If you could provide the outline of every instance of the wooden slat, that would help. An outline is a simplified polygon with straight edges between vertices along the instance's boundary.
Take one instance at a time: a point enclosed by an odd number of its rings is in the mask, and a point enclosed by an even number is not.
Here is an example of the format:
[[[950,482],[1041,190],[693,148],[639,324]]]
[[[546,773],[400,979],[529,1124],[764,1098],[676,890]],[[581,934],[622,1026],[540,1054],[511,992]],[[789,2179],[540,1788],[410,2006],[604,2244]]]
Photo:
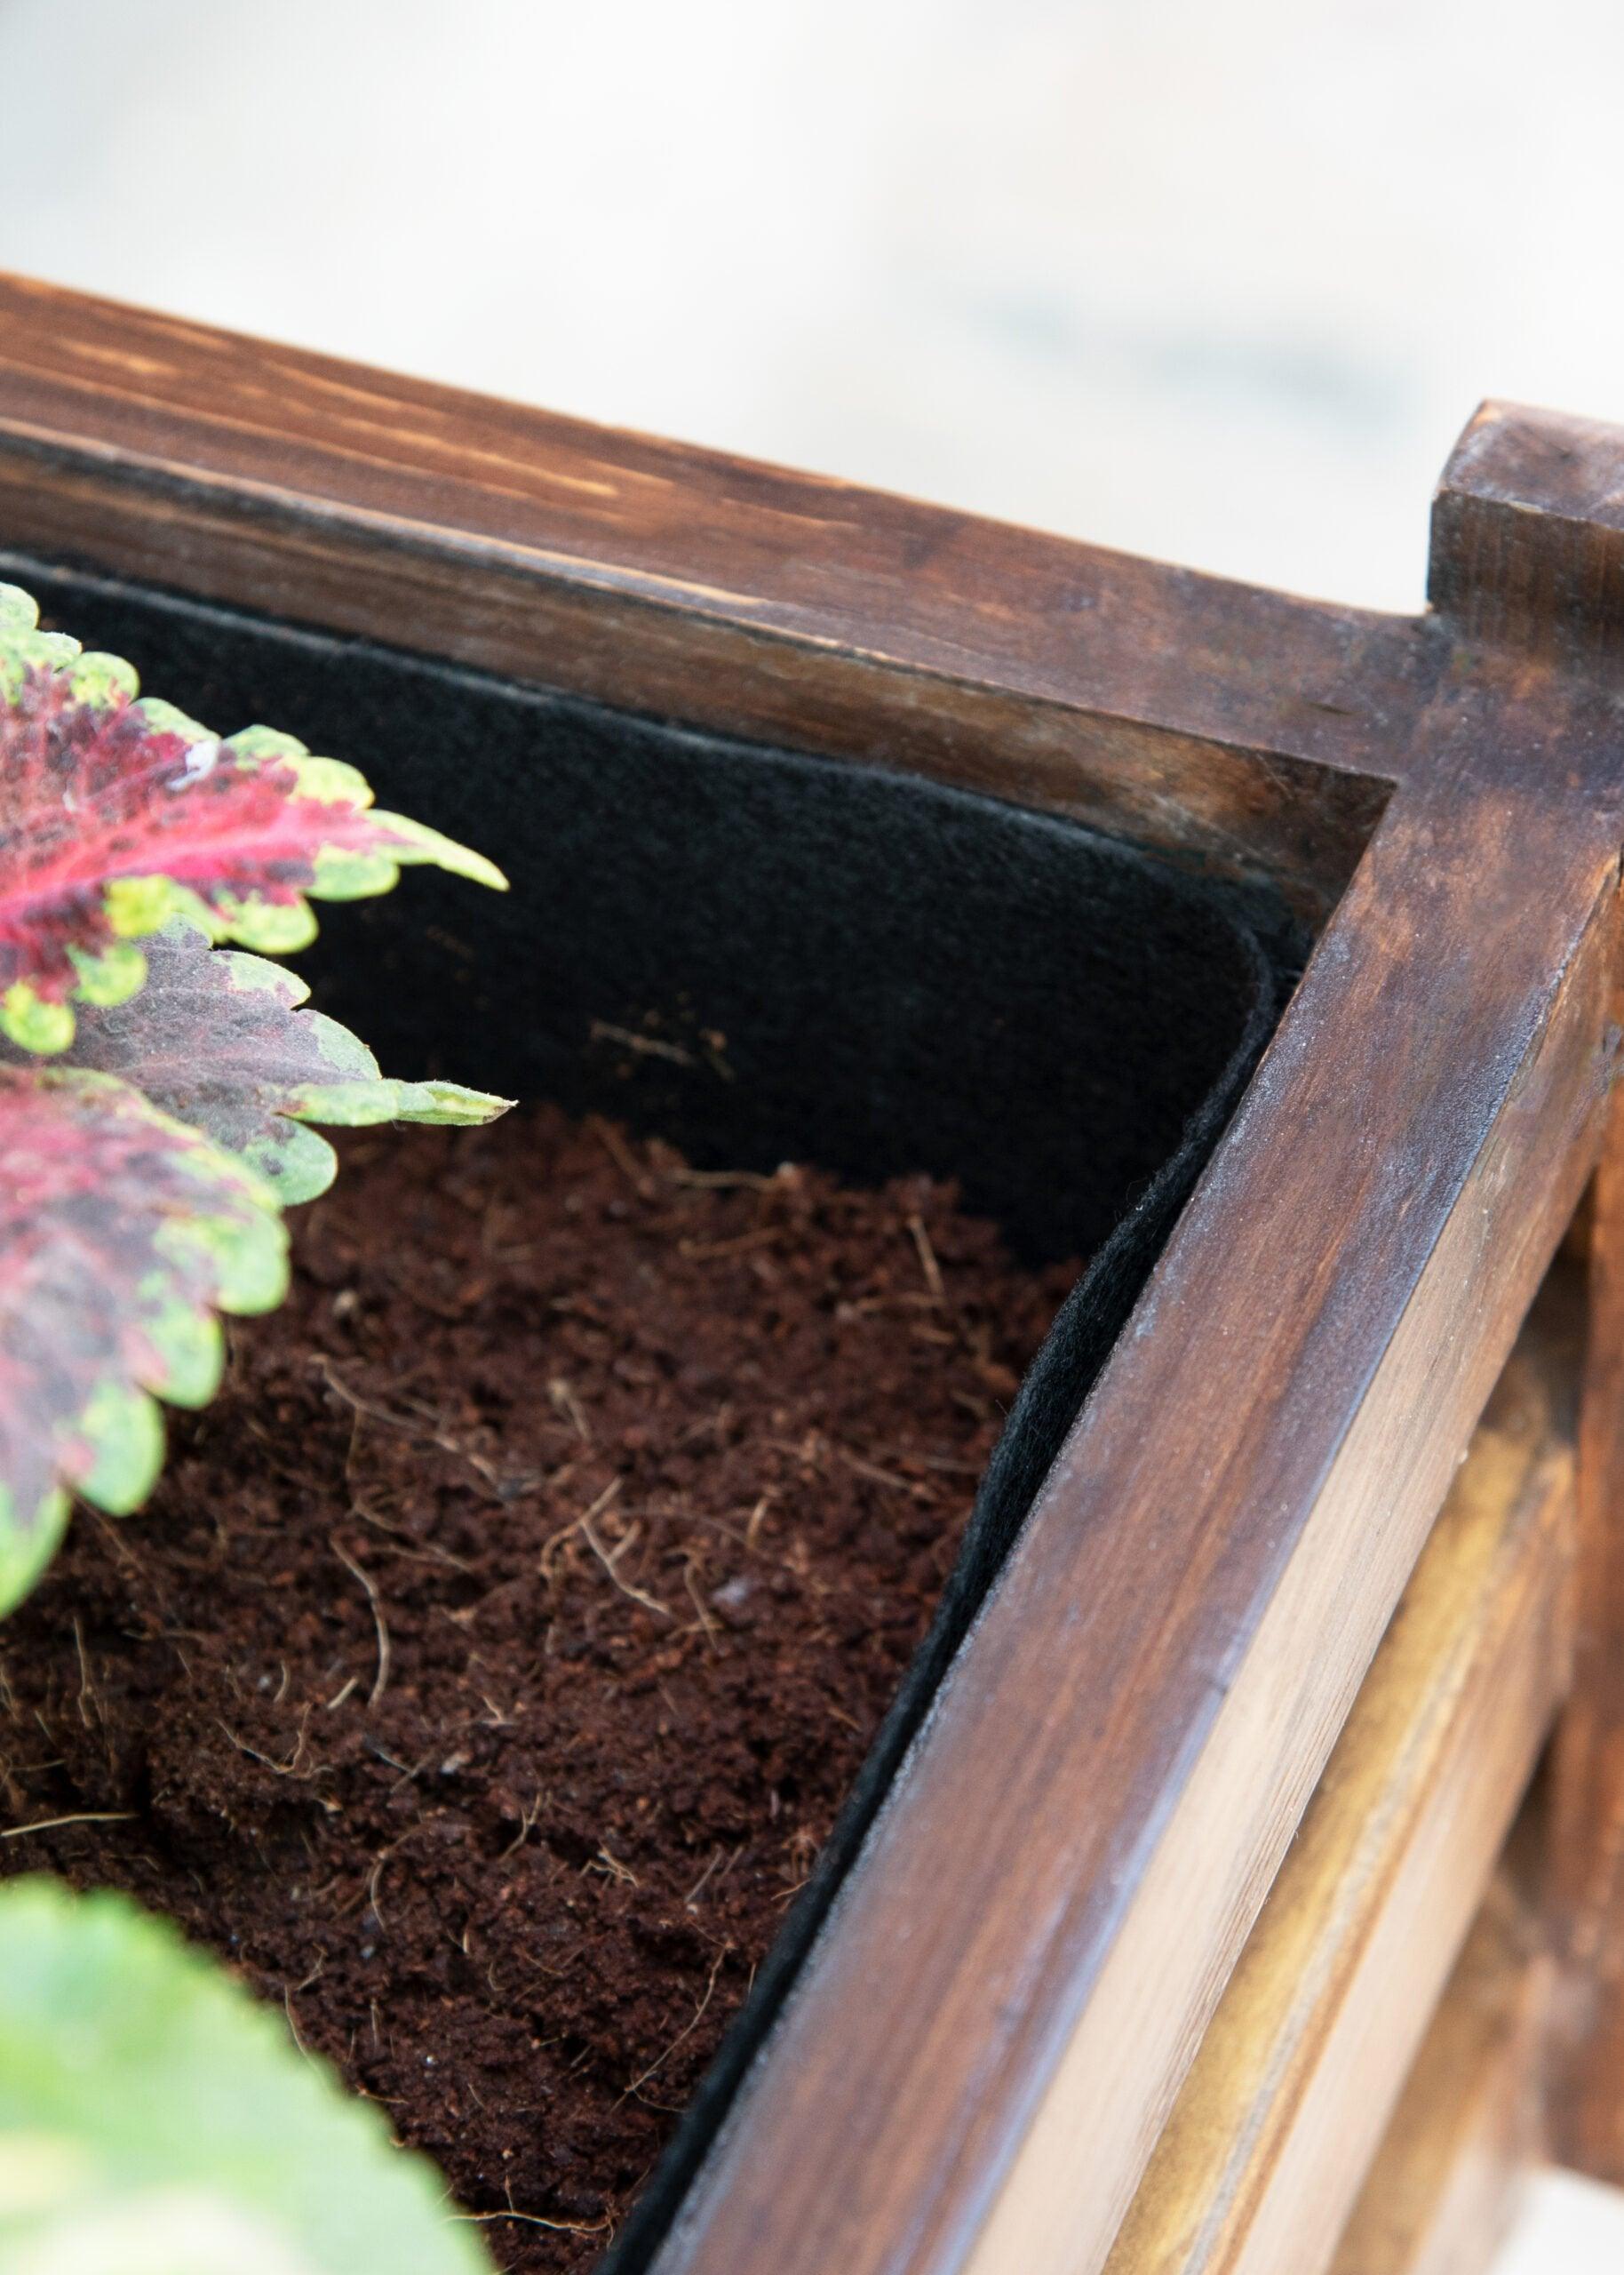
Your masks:
[[[1525,1332],[1502,1378],[1182,2091],[1108,2263],[1108,2275],[1316,2275],[1325,2268],[1482,1891],[1567,1676],[1574,1460],[1571,1412],[1578,1356],[1555,1300]]]
[[[1539,2087],[1542,2031],[1550,2004],[1551,1967],[1525,1896],[1508,1880],[1496,1880],[1451,1979],[1331,2265],[1330,2275],[1485,2275],[1509,2229],[1521,2188],[1541,2147]]]
[[[705,724],[892,764],[1056,808],[1233,874],[1272,876],[1310,914],[1322,914],[1341,889],[1381,810],[1404,734],[1445,658],[1430,624],[1302,602],[808,475],[620,432],[0,276],[0,549],[62,549],[103,567]]]
[[[1555,2005],[1548,2095],[1552,2148],[1558,2159],[1613,2183],[1624,2183],[1624,1090],[1616,1095],[1589,1212],[1588,1263],[1590,1305],[1580,1441],[1576,1679],[1556,1745],[1550,1873],[1553,1925],[1562,1976],[1562,1995]]]

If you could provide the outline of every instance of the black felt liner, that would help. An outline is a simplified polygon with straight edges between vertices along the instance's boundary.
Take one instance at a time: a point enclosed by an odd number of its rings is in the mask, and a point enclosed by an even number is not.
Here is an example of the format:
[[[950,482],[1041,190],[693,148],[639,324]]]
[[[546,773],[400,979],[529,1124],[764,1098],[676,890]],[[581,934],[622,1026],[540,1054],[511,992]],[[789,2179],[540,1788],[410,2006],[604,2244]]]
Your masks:
[[[509,1094],[607,1113],[672,1138],[703,1165],[762,1169],[803,1158],[864,1182],[920,1169],[959,1178],[967,1204],[997,1217],[1026,1258],[1091,1257],[1015,1401],[936,1616],[817,1864],[706,2079],[605,2264],[622,2275],[644,2269],[765,2036],[1038,1488],[1103,1364],[1273,1024],[1282,986],[1242,903],[1063,820],[891,772],[746,745],[358,643],[13,557],[0,572],[35,591],[52,622],[137,663],[145,684],[221,731],[264,720],[364,767],[381,798],[496,857],[513,880],[506,898],[423,871],[391,899],[324,913],[324,938],[301,961],[322,1006],[357,1027],[395,1074],[445,1074]]]

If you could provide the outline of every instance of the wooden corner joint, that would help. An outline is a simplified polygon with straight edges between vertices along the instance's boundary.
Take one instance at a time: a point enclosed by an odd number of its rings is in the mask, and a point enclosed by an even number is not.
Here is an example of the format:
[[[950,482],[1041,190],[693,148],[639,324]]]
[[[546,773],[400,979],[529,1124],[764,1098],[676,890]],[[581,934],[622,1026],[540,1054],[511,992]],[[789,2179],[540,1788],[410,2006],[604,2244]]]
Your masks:
[[[1492,401],[1480,407],[1448,460],[1433,504],[1428,596],[1437,612],[1469,642],[1502,644],[1581,661],[1591,671],[1608,664],[1611,641],[1624,663],[1624,427]]]

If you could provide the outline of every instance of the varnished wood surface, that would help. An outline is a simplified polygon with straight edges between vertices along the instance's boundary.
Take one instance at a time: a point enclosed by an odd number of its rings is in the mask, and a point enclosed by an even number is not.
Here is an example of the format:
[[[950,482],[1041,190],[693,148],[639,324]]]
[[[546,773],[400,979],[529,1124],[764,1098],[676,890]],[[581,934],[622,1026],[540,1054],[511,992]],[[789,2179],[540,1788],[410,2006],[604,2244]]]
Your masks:
[[[1413,621],[1321,608],[633,437],[617,436],[13,283],[0,289],[0,540],[743,731],[927,770],[1078,814],[1236,875],[1270,877],[1331,922],[1276,1039],[953,1674],[799,1988],[658,2263],[667,2275],[1095,2275],[1599,1146],[1611,1038],[1624,742],[1606,676],[1539,613],[1605,605],[1571,560],[1564,491],[1519,496],[1513,552],[1493,513],[1473,516],[1470,451],[1451,468],[1434,544],[1441,615]],[[1545,543],[1569,566],[1530,575]]]
[[[1107,2275],[1322,2275],[1469,1926],[1569,1674],[1574,1484],[1575,1305],[1546,1301],[1515,1349],[1191,2068],[1108,2261]]]
[[[1580,1439],[1580,1541],[1576,1580],[1576,1677],[1556,1748],[1549,1894],[1562,1976],[1550,2048],[1548,2123],[1559,2159],[1614,2183],[1624,2182],[1624,1089],[1616,1094],[1592,1198],[1588,1258],[1591,1305]]]
[[[1549,2000],[1550,1982],[1540,1924],[1516,1884],[1502,1878],[1494,1883],[1434,2019],[1365,2187],[1332,2262],[1331,2275],[1488,2275],[1540,2145],[1538,2094],[1540,2037]]]
[[[1459,443],[1437,501],[1435,518],[1444,541],[1435,549],[1429,590],[1435,605],[1455,615],[1473,639],[1510,640],[1530,651],[1564,651],[1595,669],[1618,668],[1606,651],[1624,630],[1624,431],[1598,422],[1493,403],[1483,405]]]
[[[1275,876],[1313,914],[1340,890],[1382,805],[1384,775],[1439,665],[1436,643],[1413,621],[1312,604],[856,488],[621,433],[0,276],[0,529],[8,546],[83,552],[99,565],[340,629],[422,643],[462,660],[690,720],[896,764],[1061,809],[1229,873]]]

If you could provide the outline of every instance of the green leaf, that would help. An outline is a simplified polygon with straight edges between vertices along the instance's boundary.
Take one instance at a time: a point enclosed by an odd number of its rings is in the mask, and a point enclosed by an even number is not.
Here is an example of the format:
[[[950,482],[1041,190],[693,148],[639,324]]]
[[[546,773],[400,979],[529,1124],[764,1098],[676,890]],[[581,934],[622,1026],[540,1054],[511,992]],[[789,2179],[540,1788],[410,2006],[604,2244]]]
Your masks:
[[[458,2220],[430,2164],[395,2147],[376,2106],[346,2095],[328,2070],[297,2049],[281,2016],[257,2004],[230,1976],[125,1897],[106,1892],[78,1898],[44,1879],[22,1878],[0,1888],[0,2275],[491,2275],[475,2229]]]
[[[352,1033],[322,1013],[300,1009],[309,993],[303,980],[277,965],[241,953],[213,948],[195,928],[179,922],[147,941],[148,982],[139,994],[118,1004],[81,1007],[75,1040],[60,1062],[119,1076],[163,1108],[251,1163],[286,1206],[314,1198],[330,1184],[337,1166],[333,1149],[305,1122],[354,1127],[396,1121],[473,1125],[506,1112],[512,1102],[450,1082],[401,1082],[383,1076],[372,1054]],[[30,1063],[0,1042],[0,1062]]]
[[[130,946],[180,915],[202,924],[211,937],[276,955],[306,946],[317,929],[310,898],[346,899],[391,890],[402,866],[427,861],[500,889],[506,882],[493,865],[419,823],[373,809],[370,787],[353,765],[310,754],[296,738],[256,727],[221,740],[169,703],[139,695],[136,673],[117,658],[82,654],[74,640],[38,631],[36,604],[17,587],[0,587],[0,1033],[31,1052],[60,1053],[73,1036],[75,1002],[111,1005],[142,984],[139,953]]]
[[[287,1237],[273,1193],[248,1167],[107,1073],[38,1062],[0,1068],[0,1613],[32,1586],[62,1533],[69,1487],[111,1513],[123,1515],[146,1497],[161,1465],[163,1433],[153,1394],[195,1405],[210,1393],[219,1375],[219,1336],[213,1312],[263,1312],[281,1300],[287,1282]]]

